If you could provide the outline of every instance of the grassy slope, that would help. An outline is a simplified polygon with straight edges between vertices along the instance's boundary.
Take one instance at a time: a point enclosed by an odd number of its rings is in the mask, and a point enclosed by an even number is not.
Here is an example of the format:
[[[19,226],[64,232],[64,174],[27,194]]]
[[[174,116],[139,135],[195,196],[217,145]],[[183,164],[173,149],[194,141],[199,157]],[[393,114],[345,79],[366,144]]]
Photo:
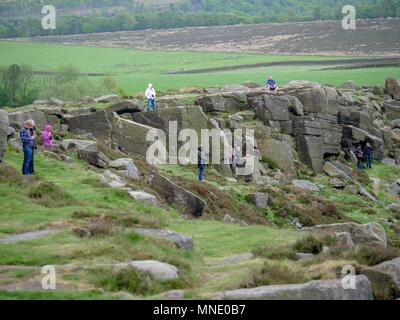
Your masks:
[[[117,191],[99,187],[87,182],[97,174],[88,169],[86,164],[76,160],[69,164],[46,158],[38,152],[36,166],[40,178],[54,182],[69,194],[77,201],[76,205],[59,208],[48,208],[34,202],[27,195],[29,191],[29,181],[25,181],[23,188],[0,180],[0,236],[47,228],[55,228],[56,233],[34,240],[5,244],[0,244],[0,265],[36,265],[77,263],[88,265],[116,261],[128,261],[138,259],[156,259],[177,265],[183,274],[185,281],[178,286],[188,289],[189,297],[238,286],[251,275],[252,270],[261,263],[257,260],[243,263],[243,268],[232,266],[215,267],[215,263],[226,257],[252,251],[256,246],[292,242],[300,236],[297,232],[286,230],[280,230],[262,226],[245,227],[213,221],[196,220],[192,221],[184,220],[172,211],[146,208]],[[131,234],[119,228],[108,236],[100,236],[87,240],[74,236],[71,231],[72,226],[82,225],[85,221],[76,217],[77,212],[91,216],[96,214],[135,217],[143,224],[156,224],[194,237],[196,249],[193,253],[180,251],[162,241]],[[22,284],[22,291],[15,292],[0,291],[0,298],[73,298],[109,298],[112,294],[99,292],[90,280],[90,274],[82,273],[79,283],[72,274],[62,274],[62,283],[66,288],[64,292],[47,293],[33,292],[24,288],[23,284],[38,274],[22,274],[16,277]],[[9,151],[4,160],[18,170],[22,155]],[[2,287],[6,286],[15,275],[0,270],[0,283]],[[167,286],[156,289],[153,293],[162,292]],[[74,292],[77,288],[88,290],[83,293]]]
[[[113,74],[119,86],[132,94],[142,92],[149,82],[153,82],[159,90],[163,91],[185,87],[202,87],[240,83],[248,80],[252,80],[262,84],[268,75],[273,74],[281,85],[292,80],[301,79],[339,85],[350,78],[363,85],[380,84],[384,83],[385,78],[398,75],[400,68],[395,67],[348,70],[337,70],[323,71],[317,70],[324,67],[282,67],[260,68],[202,74],[186,75],[168,75],[164,73],[180,70],[186,70],[279,61],[308,60],[324,60],[331,59],[335,57],[305,56],[286,56],[236,53],[216,53],[182,52],[140,51],[127,49],[86,47],[82,46],[69,46],[34,43],[20,43],[0,41],[0,67],[5,67],[14,63],[31,65],[37,70],[56,70],[62,65],[71,64],[77,66],[81,72],[108,73]]]

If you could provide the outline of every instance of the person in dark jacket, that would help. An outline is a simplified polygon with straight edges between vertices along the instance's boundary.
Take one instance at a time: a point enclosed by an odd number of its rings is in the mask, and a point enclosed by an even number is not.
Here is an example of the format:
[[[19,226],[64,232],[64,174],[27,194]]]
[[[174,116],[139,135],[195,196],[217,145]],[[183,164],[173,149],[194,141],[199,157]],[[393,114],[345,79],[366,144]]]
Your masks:
[[[203,182],[204,180],[204,172],[207,162],[206,156],[201,145],[198,148],[198,162],[199,176],[198,178],[200,182]]]
[[[23,161],[22,170],[22,174],[25,175],[30,175],[33,167],[33,151],[35,143],[36,135],[31,135],[31,130],[32,130],[34,126],[34,122],[31,120],[29,120],[24,123],[24,127],[20,130],[20,136],[23,148],[24,159]]]
[[[367,143],[364,149],[364,153],[366,160],[367,164],[367,168],[372,169],[373,155],[373,149],[370,143]]]
[[[364,153],[360,144],[359,143],[356,147],[355,151],[354,153],[357,159],[357,165],[358,169],[364,169],[363,162]]]
[[[36,138],[37,137],[36,133],[36,129],[34,120],[29,120],[32,122],[33,126],[30,130],[30,133],[32,137],[36,137],[33,140],[32,158],[31,162],[30,163],[29,174],[31,175],[35,175],[34,161],[35,151],[37,149],[37,145]]]

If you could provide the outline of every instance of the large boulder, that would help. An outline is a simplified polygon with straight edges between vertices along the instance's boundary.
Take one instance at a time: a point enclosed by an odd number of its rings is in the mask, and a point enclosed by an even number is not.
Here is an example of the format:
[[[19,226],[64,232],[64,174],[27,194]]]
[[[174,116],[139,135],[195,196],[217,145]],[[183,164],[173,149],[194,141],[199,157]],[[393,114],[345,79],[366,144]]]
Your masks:
[[[388,78],[386,81],[385,89],[385,93],[389,94],[390,95],[396,100],[400,100],[400,79],[392,78]]]
[[[334,164],[330,162],[325,162],[323,169],[326,174],[333,178],[339,178],[342,180],[346,181],[350,181],[351,179],[351,177],[349,176]]]
[[[184,215],[190,215],[198,217],[202,216],[206,207],[206,202],[191,192],[177,185],[167,178],[160,175],[156,173],[152,173],[146,177],[145,181],[169,203],[177,205]]]
[[[371,245],[386,248],[387,246],[387,236],[384,228],[380,225],[376,223],[371,223],[362,225],[352,222],[347,223],[322,225],[311,227],[304,229],[313,232],[322,232],[332,234],[346,232],[350,233],[355,245],[356,244]]]
[[[131,158],[123,158],[112,161],[108,164],[110,168],[113,168],[117,170],[126,177],[136,180],[140,180],[140,174],[138,169]]]
[[[298,152],[300,160],[306,164],[317,173],[321,173],[323,169],[323,164],[324,148],[323,141],[322,137],[306,135],[301,135],[296,137],[297,147]]]
[[[120,263],[113,266],[117,268],[128,269],[132,268],[140,272],[144,272],[148,273],[156,280],[164,281],[175,280],[179,278],[178,270],[175,266],[162,262],[149,260],[147,261],[134,261],[126,263]]]
[[[143,228],[133,228],[133,231],[137,232],[137,233],[146,235],[151,236],[157,238],[165,239],[174,243],[178,248],[183,249],[192,250],[194,247],[194,243],[192,238],[190,237],[173,232],[164,230],[160,230]]]
[[[294,143],[293,138],[287,135],[271,134],[268,132],[268,128],[264,127],[257,127],[255,130],[255,136],[262,158],[272,162],[289,178],[293,178],[297,177],[296,163],[298,156],[294,148]]]
[[[119,96],[115,94],[110,94],[112,95],[107,95],[96,98],[95,101],[97,103],[117,103],[121,101],[120,97]]]
[[[258,193],[253,193],[248,196],[248,198],[252,204],[253,203],[257,208],[262,209],[267,209],[268,207],[269,195],[266,193],[256,192]]]
[[[270,124],[270,121],[289,121],[289,99],[283,96],[279,96],[271,95],[263,93],[257,93],[253,94],[248,94],[248,101],[251,108],[253,108],[259,118],[266,124]]]
[[[320,188],[315,184],[310,181],[306,180],[293,180],[292,182],[293,186],[294,186],[297,188],[307,192],[319,192],[320,190]]]
[[[144,105],[141,101],[137,100],[124,100],[122,101],[117,103],[107,108],[106,109],[106,110],[117,113],[119,115],[127,113],[133,113],[140,112],[144,109]]]
[[[89,163],[89,164],[99,168],[107,168],[110,161],[104,154],[98,151],[90,151],[81,149],[79,150],[78,151],[78,155],[79,159],[83,160]]]
[[[238,111],[237,104],[234,98],[230,97],[225,97],[224,95],[220,94],[216,94],[212,95],[208,95],[204,96],[198,98],[197,103],[202,108],[204,112],[211,112],[216,111],[233,113],[237,111]]]
[[[157,197],[151,194],[141,190],[136,190],[136,191],[129,189],[127,191],[130,197],[144,204],[145,205],[152,207],[156,207],[158,206],[158,202]]]
[[[390,100],[386,100],[384,103],[383,108],[385,112],[387,118],[391,120],[395,120],[400,118],[400,101]]]
[[[123,178],[116,174],[108,170],[106,170],[100,177],[101,182],[106,186],[113,188],[123,188],[127,186],[127,183]]]
[[[97,143],[94,141],[89,140],[69,139],[64,139],[60,144],[61,149],[66,150],[73,150],[77,151],[78,150],[97,151]]]
[[[371,270],[389,275],[397,285],[398,289],[400,289],[400,257],[398,258],[384,262],[378,265],[368,269],[369,270]]]
[[[5,152],[7,145],[7,136],[9,125],[9,121],[7,112],[0,110],[0,162],[1,162]]]
[[[363,275],[355,276],[356,289],[345,289],[341,279],[324,281],[313,281],[303,284],[276,285],[266,286],[249,289],[240,289],[229,291],[221,292],[217,294],[216,298],[227,300],[373,300],[371,284],[367,277]]]
[[[35,125],[38,130],[43,130],[47,124],[51,124],[54,130],[59,130],[61,121],[57,115],[50,113],[46,113],[42,111],[35,109],[27,109],[25,110],[9,113],[9,122],[10,126],[18,130],[23,127],[25,121],[31,119],[35,121]]]

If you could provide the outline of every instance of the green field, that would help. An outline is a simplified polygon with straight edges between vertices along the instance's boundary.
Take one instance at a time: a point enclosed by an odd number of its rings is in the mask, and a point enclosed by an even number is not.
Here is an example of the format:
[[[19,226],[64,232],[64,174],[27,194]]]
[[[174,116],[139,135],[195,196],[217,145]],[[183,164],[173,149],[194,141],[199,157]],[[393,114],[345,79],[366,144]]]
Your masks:
[[[292,80],[308,80],[328,84],[338,85],[349,79],[353,80],[362,85],[383,84],[387,77],[400,75],[400,67],[371,68],[347,70],[333,70],[323,71],[324,66],[281,66],[252,68],[229,71],[195,74],[175,75],[166,73],[182,70],[189,70],[205,68],[214,68],[247,64],[252,64],[281,61],[292,61],[296,60],[319,61],[335,59],[339,57],[304,56],[290,56],[232,53],[189,52],[140,51],[128,49],[57,45],[36,43],[23,43],[0,41],[0,68],[4,68],[11,64],[28,64],[33,66],[36,71],[57,71],[59,67],[71,64],[79,68],[81,73],[94,73],[109,74],[114,77],[119,87],[124,88],[129,94],[135,94],[143,91],[148,82],[152,82],[159,91],[164,91],[187,87],[205,87],[240,83],[251,80],[262,84],[268,75],[273,74],[279,84],[284,84]],[[93,80],[100,81],[103,76],[93,76]]]

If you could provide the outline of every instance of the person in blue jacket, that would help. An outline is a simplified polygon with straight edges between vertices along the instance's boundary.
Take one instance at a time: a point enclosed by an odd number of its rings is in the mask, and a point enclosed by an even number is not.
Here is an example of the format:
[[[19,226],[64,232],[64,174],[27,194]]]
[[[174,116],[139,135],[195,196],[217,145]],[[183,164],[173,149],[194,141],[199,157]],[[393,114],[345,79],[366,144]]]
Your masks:
[[[278,89],[276,81],[274,80],[272,76],[270,76],[266,83],[267,87],[268,88],[270,92],[274,92]]]

